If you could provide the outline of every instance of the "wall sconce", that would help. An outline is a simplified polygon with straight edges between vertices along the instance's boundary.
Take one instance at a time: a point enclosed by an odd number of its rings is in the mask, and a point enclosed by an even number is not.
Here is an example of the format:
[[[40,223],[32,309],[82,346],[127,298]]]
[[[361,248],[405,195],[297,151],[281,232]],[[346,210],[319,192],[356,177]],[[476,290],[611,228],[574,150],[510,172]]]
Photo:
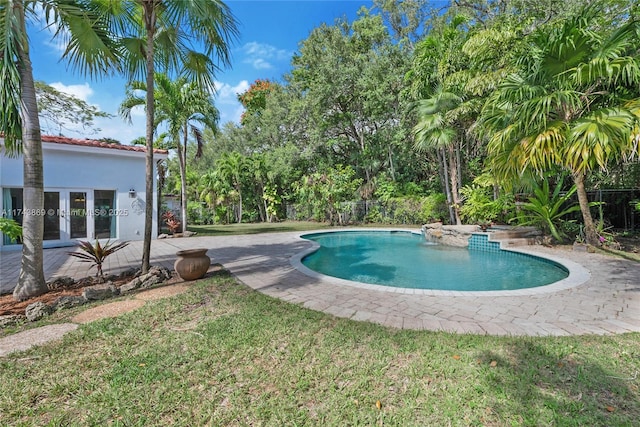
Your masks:
[[[129,190],[129,198],[136,198],[136,193],[135,188],[134,190],[133,188]]]

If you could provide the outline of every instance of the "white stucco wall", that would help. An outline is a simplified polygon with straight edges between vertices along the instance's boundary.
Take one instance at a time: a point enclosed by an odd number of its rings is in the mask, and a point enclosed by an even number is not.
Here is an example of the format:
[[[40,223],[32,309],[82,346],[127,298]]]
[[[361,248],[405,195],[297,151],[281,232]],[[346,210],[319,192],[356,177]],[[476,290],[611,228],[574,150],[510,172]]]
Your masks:
[[[145,152],[131,151],[112,148],[88,147],[68,144],[43,142],[44,191],[59,191],[70,190],[85,191],[92,194],[93,190],[116,190],[116,203],[114,213],[117,217],[116,234],[118,240],[141,240],[144,234],[145,176]],[[22,187],[23,175],[23,157],[10,158],[0,154],[0,187]],[[153,196],[153,238],[157,235],[155,190]],[[135,189],[136,198],[130,198],[129,189]],[[166,158],[166,155],[155,154],[155,158]],[[0,209],[3,200],[0,196]],[[154,178],[156,172],[154,167]]]

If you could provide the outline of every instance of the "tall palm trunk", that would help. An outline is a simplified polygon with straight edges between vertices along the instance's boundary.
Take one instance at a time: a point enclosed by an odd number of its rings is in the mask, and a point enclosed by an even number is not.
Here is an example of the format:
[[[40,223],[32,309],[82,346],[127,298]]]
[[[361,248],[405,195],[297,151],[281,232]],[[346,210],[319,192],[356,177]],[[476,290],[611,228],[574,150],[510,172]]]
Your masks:
[[[181,187],[181,206],[182,228],[183,233],[187,231],[187,201],[188,203],[187,194],[186,167],[186,162],[188,130],[187,123],[185,123],[183,131],[183,144],[178,139],[177,148],[177,152],[179,160]]]
[[[455,212],[454,214],[452,195],[450,189],[449,171],[446,154],[444,148],[442,148],[437,150],[437,156],[440,161],[441,177],[442,182],[445,192],[449,214],[449,220],[451,224],[455,224]]]
[[[577,172],[572,174],[576,188],[576,192],[584,224],[585,238],[587,243],[593,245],[599,245],[599,239],[590,209],[588,198],[584,183],[585,177],[585,173]]]
[[[156,221],[159,228],[162,223],[162,191],[166,177],[166,171],[163,160],[159,160],[156,164],[157,164],[158,178],[158,182],[156,190]]]
[[[242,221],[243,209],[243,200],[242,196],[241,187],[239,183],[236,186],[236,190],[238,193],[239,202],[238,205],[238,215],[237,222],[239,225]]]
[[[461,203],[459,190],[460,186],[460,167],[459,158],[457,154],[457,151],[453,145],[449,145],[448,150],[450,171],[449,172],[451,183],[450,190],[453,203],[453,211],[456,225],[461,225],[460,208]]]
[[[21,100],[22,140],[24,169],[23,174],[23,239],[21,267],[17,285],[14,290],[13,295],[14,299],[22,300],[45,293],[47,289],[43,266],[43,248],[44,218],[42,214],[44,206],[43,158],[40,128],[32,69],[28,48],[25,43],[25,49],[19,49],[19,69],[22,95]],[[22,33],[26,35],[24,9],[19,1],[15,7],[20,9],[18,14]]]
[[[141,268],[143,275],[149,271],[152,233],[153,215],[153,171],[154,165],[153,154],[153,141],[155,108],[154,89],[154,43],[156,23],[155,0],[146,0],[142,2],[146,39],[146,87],[148,88],[146,92],[146,159],[145,176],[146,180],[145,191],[145,220],[142,262]]]

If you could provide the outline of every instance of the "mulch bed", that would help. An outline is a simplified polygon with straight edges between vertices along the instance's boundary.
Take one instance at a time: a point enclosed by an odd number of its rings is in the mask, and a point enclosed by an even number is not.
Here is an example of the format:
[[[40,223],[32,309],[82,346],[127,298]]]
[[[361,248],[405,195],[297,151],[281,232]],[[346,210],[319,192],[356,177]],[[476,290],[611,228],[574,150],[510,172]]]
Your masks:
[[[59,286],[55,289],[51,289],[44,294],[24,301],[18,301],[14,300],[12,294],[0,295],[0,316],[7,315],[24,315],[27,306],[36,302],[42,302],[46,304],[51,304],[60,297],[65,296],[81,296],[85,287],[95,285],[99,283],[95,278],[88,277],[63,286]],[[111,281],[117,287],[127,283],[134,278],[133,274],[125,276],[118,276],[118,279],[110,278],[105,279]]]

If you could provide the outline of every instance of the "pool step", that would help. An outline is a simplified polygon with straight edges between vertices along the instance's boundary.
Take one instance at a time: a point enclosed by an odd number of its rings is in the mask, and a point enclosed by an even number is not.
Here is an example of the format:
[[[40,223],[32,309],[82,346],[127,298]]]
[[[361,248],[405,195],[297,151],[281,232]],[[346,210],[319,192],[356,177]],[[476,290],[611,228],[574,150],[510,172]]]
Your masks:
[[[502,248],[506,248],[511,247],[532,245],[536,244],[538,238],[542,235],[541,231],[534,227],[515,227],[507,229],[497,228],[496,229],[490,228],[488,231],[488,241],[500,242]]]

